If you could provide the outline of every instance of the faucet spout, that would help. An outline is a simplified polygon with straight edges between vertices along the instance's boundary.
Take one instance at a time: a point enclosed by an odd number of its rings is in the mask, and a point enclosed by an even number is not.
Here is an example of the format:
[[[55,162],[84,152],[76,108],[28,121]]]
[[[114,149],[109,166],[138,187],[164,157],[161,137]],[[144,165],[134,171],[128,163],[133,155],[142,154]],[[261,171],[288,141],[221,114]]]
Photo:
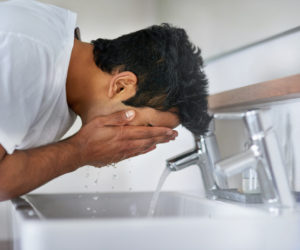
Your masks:
[[[166,164],[168,168],[172,171],[177,171],[183,169],[192,165],[196,165],[197,164],[199,160],[199,156],[197,148],[192,150],[188,151],[176,156],[175,157],[168,160]]]

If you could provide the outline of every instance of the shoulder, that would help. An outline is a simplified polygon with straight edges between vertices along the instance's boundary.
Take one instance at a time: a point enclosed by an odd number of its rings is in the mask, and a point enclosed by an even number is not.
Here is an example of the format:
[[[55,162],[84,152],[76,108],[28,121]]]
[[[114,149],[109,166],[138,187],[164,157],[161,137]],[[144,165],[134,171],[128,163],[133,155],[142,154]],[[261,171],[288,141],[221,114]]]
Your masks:
[[[49,82],[53,77],[53,73],[55,65],[55,61],[50,49],[39,41],[27,36],[13,33],[0,34],[0,52],[1,56],[0,63],[0,112],[1,116],[0,123],[0,143],[10,154],[22,141],[39,111],[49,87]]]
[[[0,85],[1,90],[0,95],[0,102],[3,107],[13,105],[14,108],[22,110],[30,106],[23,103],[28,103],[28,100],[38,106],[41,102],[42,95],[47,87],[47,83],[52,80],[55,67],[55,58],[52,53],[52,50],[46,45],[39,41],[27,36],[10,33],[4,35],[0,33],[0,52],[1,56],[0,65],[0,74],[1,78]],[[32,105],[32,114],[36,107]],[[14,100],[19,100],[14,103]]]
[[[24,37],[29,38],[41,44],[47,45],[51,49],[54,54],[58,51],[60,51],[68,41],[69,37],[74,37],[74,30],[76,26],[76,14],[69,10],[52,5],[46,4],[33,0],[15,0],[7,2],[0,3],[0,32],[17,34]]]

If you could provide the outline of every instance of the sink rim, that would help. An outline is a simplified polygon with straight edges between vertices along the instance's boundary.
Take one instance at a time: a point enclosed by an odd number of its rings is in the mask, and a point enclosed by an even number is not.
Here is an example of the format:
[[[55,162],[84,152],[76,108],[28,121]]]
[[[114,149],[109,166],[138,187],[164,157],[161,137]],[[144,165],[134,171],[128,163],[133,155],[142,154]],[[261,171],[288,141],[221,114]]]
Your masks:
[[[41,193],[29,194],[12,200],[15,209],[19,211],[25,219],[30,218],[31,221],[35,219],[40,220],[54,221],[61,220],[65,221],[76,220],[84,221],[85,220],[89,221],[93,220],[100,221],[124,221],[143,220],[147,221],[170,220],[182,220],[180,219],[189,220],[204,220],[206,216],[196,215],[163,215],[151,217],[143,216],[130,216],[120,217],[116,216],[108,217],[98,217],[94,218],[90,217],[50,218],[44,217],[32,203],[29,197],[46,196],[82,195],[82,196],[86,195],[93,196],[98,195],[103,195],[111,197],[121,195],[137,196],[144,195],[152,195],[154,192],[144,191],[137,192],[107,192],[95,193],[91,192],[75,193]],[[182,197],[185,199],[191,199],[194,201],[199,203],[199,206],[203,205],[206,209],[210,207],[218,209],[223,209],[221,208],[229,209],[231,208],[240,213],[235,216],[226,216],[226,214],[216,215],[212,216],[209,220],[221,220],[244,219],[246,216],[252,219],[264,217],[269,217],[270,215],[263,204],[249,206],[249,204],[242,204],[237,202],[217,200],[211,200],[200,196],[200,195],[183,192],[171,191],[162,191],[161,195],[169,195]]]

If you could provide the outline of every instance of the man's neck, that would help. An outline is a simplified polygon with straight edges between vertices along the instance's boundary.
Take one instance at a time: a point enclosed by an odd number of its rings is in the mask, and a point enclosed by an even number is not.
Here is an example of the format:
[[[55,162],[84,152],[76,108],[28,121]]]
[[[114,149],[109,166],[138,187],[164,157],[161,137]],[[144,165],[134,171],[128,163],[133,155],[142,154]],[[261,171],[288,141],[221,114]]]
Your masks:
[[[93,45],[88,43],[81,42],[76,39],[75,38],[70,61],[66,83],[67,101],[69,106],[75,113],[79,115],[84,124],[95,116],[104,114],[107,107],[107,103],[105,95],[107,91],[106,86],[112,76],[98,68],[94,61],[93,50]]]
[[[74,38],[74,44],[69,65],[66,84],[67,102],[70,108],[82,118],[86,112],[85,101],[87,97],[85,96],[88,86],[89,78],[90,74],[88,72],[91,64],[93,64],[93,45],[86,43],[81,42]]]

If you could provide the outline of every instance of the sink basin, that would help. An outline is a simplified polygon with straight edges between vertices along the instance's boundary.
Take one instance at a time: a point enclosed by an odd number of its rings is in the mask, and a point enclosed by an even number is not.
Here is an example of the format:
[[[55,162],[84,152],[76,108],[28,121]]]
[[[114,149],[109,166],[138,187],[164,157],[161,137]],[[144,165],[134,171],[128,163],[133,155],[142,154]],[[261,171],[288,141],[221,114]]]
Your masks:
[[[173,249],[210,249],[299,249],[300,244],[299,237],[300,233],[299,216],[298,212],[289,212],[282,215],[274,216],[260,205],[252,206],[209,200],[187,194],[175,192],[162,192],[159,199],[157,208],[153,217],[147,217],[150,201],[153,193],[148,192],[138,193],[131,192],[129,193],[109,193],[59,194],[41,194],[29,195],[13,200],[13,217],[15,249],[34,250],[73,249],[101,249],[105,250],[118,249],[142,250]]]

